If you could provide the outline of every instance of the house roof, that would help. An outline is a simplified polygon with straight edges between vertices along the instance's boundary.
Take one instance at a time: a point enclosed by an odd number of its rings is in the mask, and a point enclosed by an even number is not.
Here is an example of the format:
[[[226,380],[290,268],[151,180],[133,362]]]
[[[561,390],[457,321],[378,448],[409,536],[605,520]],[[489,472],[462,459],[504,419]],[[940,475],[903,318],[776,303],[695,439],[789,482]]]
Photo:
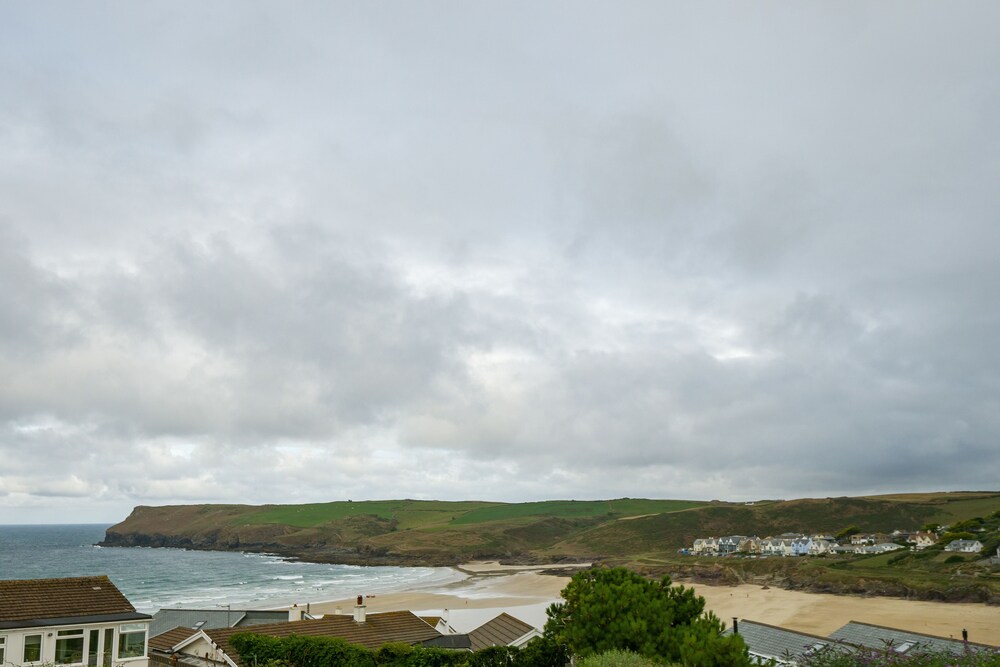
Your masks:
[[[368,613],[364,623],[356,623],[351,615],[332,615],[317,619],[261,625],[246,628],[204,629],[204,634],[237,665],[242,664],[237,653],[230,647],[229,639],[237,633],[251,632],[276,637],[286,637],[291,635],[335,637],[371,649],[376,649],[387,643],[394,642],[413,644],[440,637],[440,633],[410,611],[394,611],[396,612]]]
[[[473,650],[477,651],[490,646],[507,646],[534,630],[533,626],[504,612],[470,632],[469,636]]]
[[[952,541],[945,547],[945,551],[950,550],[966,548],[973,548],[978,544],[981,551],[982,547],[982,543],[978,540],[957,539]]]
[[[178,626],[202,629],[244,626],[263,624],[270,624],[289,620],[287,611],[261,610],[244,610],[220,608],[213,609],[161,609],[154,614],[150,629],[150,635],[156,635]]]
[[[754,621],[740,620],[738,626],[738,632],[751,652],[756,655],[777,660],[794,659],[810,653],[817,652],[837,643],[829,638],[795,631]],[[728,628],[724,634],[732,635],[732,628]]]
[[[0,628],[36,627],[102,621],[131,620],[145,620],[151,617],[146,614],[140,614],[107,576],[99,576],[47,579],[15,580],[0,580]]]
[[[446,634],[438,637],[423,641],[421,646],[428,647],[458,650],[472,650],[471,640],[468,634]]]
[[[883,649],[890,647],[898,648],[902,647],[907,643],[927,649],[948,651],[956,654],[964,652],[967,643],[961,640],[945,638],[855,621],[851,621],[830,635],[832,639],[870,648]],[[974,649],[994,649],[995,647],[968,641],[967,646]]]
[[[150,650],[155,650],[163,652],[170,652],[174,646],[195,634],[197,630],[190,627],[176,627],[151,637],[148,640],[148,646]]]

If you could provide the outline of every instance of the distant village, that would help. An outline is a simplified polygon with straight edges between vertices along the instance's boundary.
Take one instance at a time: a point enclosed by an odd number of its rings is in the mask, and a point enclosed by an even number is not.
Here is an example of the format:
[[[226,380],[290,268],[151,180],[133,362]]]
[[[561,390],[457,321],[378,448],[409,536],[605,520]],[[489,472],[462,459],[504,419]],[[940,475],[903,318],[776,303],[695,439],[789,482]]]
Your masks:
[[[938,543],[938,533],[926,531],[909,532],[896,530],[891,533],[853,534],[838,541],[834,536],[823,534],[807,535],[799,533],[786,533],[776,536],[764,537],[736,535],[695,539],[691,548],[679,551],[685,555],[710,556],[728,556],[732,555],[797,557],[802,556],[820,556],[832,554],[879,554],[907,548],[921,550]],[[944,551],[963,553],[978,554],[984,549],[980,540],[956,539],[951,541],[944,547]]]

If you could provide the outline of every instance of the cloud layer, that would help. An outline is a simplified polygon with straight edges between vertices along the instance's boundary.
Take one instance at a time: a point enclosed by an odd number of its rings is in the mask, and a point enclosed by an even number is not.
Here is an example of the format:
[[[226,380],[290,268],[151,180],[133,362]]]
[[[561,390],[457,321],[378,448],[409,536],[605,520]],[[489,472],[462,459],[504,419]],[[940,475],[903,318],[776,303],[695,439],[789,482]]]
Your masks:
[[[745,499],[913,490],[995,488],[1000,475],[999,230],[1000,81],[995,77],[997,6],[989,4],[880,6],[591,4],[535,3],[217,3],[201,6],[51,3],[5,6],[0,16],[0,522],[117,520],[134,504],[313,501],[393,497],[512,500],[637,496]]]

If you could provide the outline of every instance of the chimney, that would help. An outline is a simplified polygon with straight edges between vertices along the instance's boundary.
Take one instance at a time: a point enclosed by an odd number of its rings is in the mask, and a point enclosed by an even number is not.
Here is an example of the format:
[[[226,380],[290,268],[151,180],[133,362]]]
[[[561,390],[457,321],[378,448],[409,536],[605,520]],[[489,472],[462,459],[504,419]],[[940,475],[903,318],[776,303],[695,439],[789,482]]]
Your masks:
[[[294,604],[289,608],[288,617],[289,622],[302,621],[302,609],[296,604]]]
[[[366,617],[366,607],[363,602],[363,596],[358,594],[356,604],[354,608],[354,622],[361,624],[365,623]]]
[[[738,617],[732,617],[733,619],[733,632],[734,636],[739,634],[738,629]]]

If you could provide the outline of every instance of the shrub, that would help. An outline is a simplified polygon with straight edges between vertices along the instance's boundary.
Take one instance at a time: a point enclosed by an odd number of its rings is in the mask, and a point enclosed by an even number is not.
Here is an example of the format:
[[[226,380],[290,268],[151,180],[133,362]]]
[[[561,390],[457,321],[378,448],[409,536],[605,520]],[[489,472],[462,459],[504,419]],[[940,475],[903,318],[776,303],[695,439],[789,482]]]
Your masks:
[[[563,667],[569,663],[569,653],[567,647],[550,637],[544,636],[532,640],[522,647],[515,657],[515,667]]]
[[[941,651],[913,650],[903,655],[896,654],[888,647],[882,650],[872,649],[864,649],[857,651],[829,650],[796,659],[799,667],[869,667],[873,666],[914,667],[1000,667],[1000,651],[972,651],[959,655]]]
[[[517,647],[499,646],[491,646],[473,653],[468,662],[469,667],[509,667],[513,665],[518,652]]]
[[[630,651],[620,650],[613,650],[604,653],[590,656],[578,661],[578,667],[659,667],[666,663],[660,663]]]

